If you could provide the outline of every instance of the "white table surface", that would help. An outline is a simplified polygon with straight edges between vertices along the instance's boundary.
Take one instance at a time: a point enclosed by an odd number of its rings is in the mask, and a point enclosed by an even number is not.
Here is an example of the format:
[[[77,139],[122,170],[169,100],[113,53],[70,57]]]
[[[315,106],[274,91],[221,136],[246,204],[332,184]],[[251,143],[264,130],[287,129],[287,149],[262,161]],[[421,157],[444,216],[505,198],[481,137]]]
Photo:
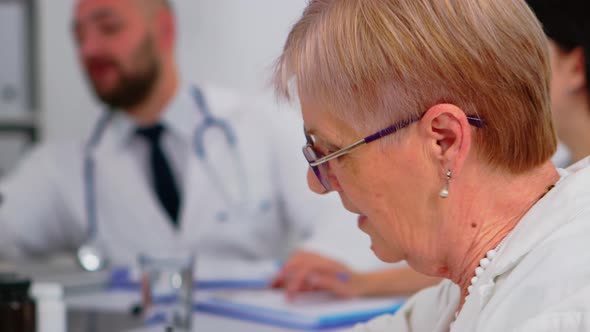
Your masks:
[[[102,289],[101,285],[105,276],[79,272],[76,265],[72,263],[70,256],[61,260],[29,264],[19,264],[0,262],[0,271],[14,271],[33,276],[36,281],[41,274],[41,280],[63,286],[75,291],[66,293],[63,300],[68,311],[68,322],[71,316],[76,316],[75,324],[68,326],[67,331],[77,332],[81,331],[112,332],[123,331],[144,332],[156,331],[160,332],[164,331],[164,326],[152,326],[135,329],[122,328],[119,326],[142,326],[141,322],[130,315],[130,308],[140,300],[139,295],[135,292],[110,291]],[[198,312],[194,314],[194,331],[203,332],[251,332],[270,332],[301,331],[305,330],[291,329],[223,316]],[[343,331],[347,329],[332,329],[331,331]],[[90,326],[100,326],[95,328]]]
[[[124,314],[128,314],[130,307],[139,301],[139,295],[132,292],[113,292],[105,291],[99,292],[85,293],[66,297],[66,304],[69,309],[79,309],[94,310],[102,312],[116,312]],[[193,317],[194,326],[193,331],[204,332],[231,332],[235,331],[240,332],[283,332],[304,331],[306,330],[291,329],[223,316],[200,312],[196,312]],[[164,331],[164,326],[151,326],[128,330],[130,332],[160,332]],[[324,329],[323,331],[343,331],[347,329],[332,329],[328,330]]]
[[[258,324],[258,323],[242,320],[233,319],[231,318],[204,313],[196,313],[194,316],[194,324],[193,331],[202,332],[282,332],[304,331],[306,330],[289,329],[271,325]],[[155,326],[153,327],[136,329],[127,332],[160,332],[164,331],[164,326]],[[345,331],[342,329],[337,330],[333,329],[331,330],[320,330],[333,332],[338,331]]]

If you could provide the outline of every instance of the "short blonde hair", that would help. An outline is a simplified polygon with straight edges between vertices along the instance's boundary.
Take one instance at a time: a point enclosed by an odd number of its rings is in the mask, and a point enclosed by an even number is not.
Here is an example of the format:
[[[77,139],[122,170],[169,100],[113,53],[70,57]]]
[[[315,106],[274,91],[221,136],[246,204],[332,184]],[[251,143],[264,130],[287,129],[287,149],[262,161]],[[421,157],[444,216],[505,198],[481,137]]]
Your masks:
[[[311,0],[300,19],[293,27],[275,67],[274,82],[278,95],[290,99],[291,83],[295,82],[300,96],[328,106],[330,112],[348,121],[358,130],[379,130],[385,125],[412,116],[420,115],[438,103],[450,103],[458,106],[469,115],[477,115],[485,120],[486,126],[473,132],[475,152],[492,166],[515,173],[526,171],[547,161],[556,150],[556,140],[551,118],[549,95],[550,68],[545,37],[540,25],[523,0]]]

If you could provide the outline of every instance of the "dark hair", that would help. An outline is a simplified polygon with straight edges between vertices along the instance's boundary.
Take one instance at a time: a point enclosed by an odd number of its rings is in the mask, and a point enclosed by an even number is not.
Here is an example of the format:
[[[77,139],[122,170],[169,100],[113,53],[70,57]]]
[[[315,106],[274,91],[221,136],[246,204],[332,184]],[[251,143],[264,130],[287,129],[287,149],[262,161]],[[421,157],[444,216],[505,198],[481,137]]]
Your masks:
[[[576,48],[581,47],[583,51],[585,63],[586,88],[589,95],[590,93],[590,20],[588,8],[590,8],[590,4],[589,0],[525,0],[529,5],[541,23],[546,34],[550,38],[565,51],[571,51]]]

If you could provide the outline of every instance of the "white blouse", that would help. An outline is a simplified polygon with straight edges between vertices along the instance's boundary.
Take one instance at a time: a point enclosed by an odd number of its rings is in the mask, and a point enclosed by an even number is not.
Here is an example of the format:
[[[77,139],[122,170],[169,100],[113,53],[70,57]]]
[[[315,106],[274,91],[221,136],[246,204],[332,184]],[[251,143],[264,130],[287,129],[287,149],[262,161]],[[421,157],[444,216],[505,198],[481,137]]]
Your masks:
[[[365,324],[359,324],[351,331],[390,332],[449,332],[465,332],[532,331],[536,332],[577,331],[590,331],[590,157],[564,170],[560,170],[561,179],[553,189],[534,206],[521,220],[491,263],[480,277],[466,301],[457,319],[453,322],[460,298],[459,288],[448,280],[416,294],[394,315],[379,317]]]

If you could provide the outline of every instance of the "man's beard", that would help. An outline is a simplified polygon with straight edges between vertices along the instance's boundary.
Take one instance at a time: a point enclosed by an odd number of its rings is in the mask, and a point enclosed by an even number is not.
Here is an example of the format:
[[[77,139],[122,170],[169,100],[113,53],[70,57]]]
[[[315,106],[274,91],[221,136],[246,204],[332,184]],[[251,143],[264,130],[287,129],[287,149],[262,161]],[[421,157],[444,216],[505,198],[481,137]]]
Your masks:
[[[89,81],[93,86],[94,92],[98,99],[100,100],[110,108],[114,110],[118,109],[122,110],[134,107],[145,101],[151,93],[160,75],[161,69],[159,59],[155,56],[155,52],[151,38],[147,35],[145,39],[135,51],[133,55],[133,64],[139,63],[140,68],[132,72],[124,70],[119,62],[111,59],[100,60],[108,63],[116,68],[120,76],[116,85],[108,91],[101,92],[92,80]]]

